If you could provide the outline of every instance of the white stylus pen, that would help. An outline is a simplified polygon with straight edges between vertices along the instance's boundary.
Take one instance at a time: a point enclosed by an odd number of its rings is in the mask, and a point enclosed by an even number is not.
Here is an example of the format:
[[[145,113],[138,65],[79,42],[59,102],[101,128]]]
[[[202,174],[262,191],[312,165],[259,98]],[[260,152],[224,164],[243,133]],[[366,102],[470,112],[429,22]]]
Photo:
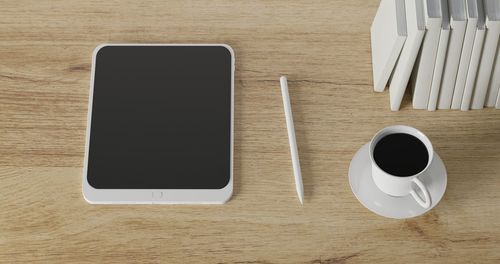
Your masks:
[[[283,75],[280,80],[282,94],[285,113],[288,134],[291,153],[292,164],[294,173],[297,194],[302,205],[304,195],[302,178],[297,146],[296,141],[293,119],[288,89],[287,78]]]

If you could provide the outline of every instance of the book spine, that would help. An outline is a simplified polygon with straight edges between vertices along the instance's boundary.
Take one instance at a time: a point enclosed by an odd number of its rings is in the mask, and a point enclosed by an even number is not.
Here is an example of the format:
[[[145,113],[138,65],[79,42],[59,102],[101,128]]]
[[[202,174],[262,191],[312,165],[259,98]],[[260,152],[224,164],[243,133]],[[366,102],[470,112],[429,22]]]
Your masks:
[[[466,111],[470,109],[470,107],[472,96],[476,82],[477,78],[477,73],[481,56],[483,43],[484,43],[485,29],[478,29],[475,36],[469,69],[467,73],[467,77],[460,109],[463,111]]]
[[[497,44],[496,53],[496,58],[493,66],[491,79],[489,85],[488,91],[486,99],[486,106],[490,107],[494,107],[496,103],[496,99],[498,94],[499,94],[500,82],[500,39]]]
[[[442,29],[440,35],[439,43],[434,70],[431,87],[429,98],[428,107],[427,109],[430,111],[435,111],[437,107],[439,92],[441,86],[444,66],[445,62],[448,45],[449,40],[450,30],[448,29]]]
[[[486,30],[483,48],[478,70],[476,82],[472,99],[471,108],[474,109],[481,109],[484,107],[492,72],[494,62],[497,51],[500,33],[500,21],[487,21],[486,26]]]
[[[467,21],[455,21],[452,19],[450,23],[451,27],[449,45],[446,58],[441,85],[438,102],[438,109],[450,109],[458,71],[464,38]]]
[[[415,84],[413,94],[413,108],[418,109],[427,109],[435,64],[439,41],[442,21],[441,18],[429,18],[427,22],[427,30],[423,41],[422,48],[415,75]]]
[[[460,61],[455,84],[451,108],[454,109],[460,109],[461,104],[463,96],[467,74],[471,57],[474,40],[475,35],[477,30],[477,19],[468,19],[463,45],[461,54]]]

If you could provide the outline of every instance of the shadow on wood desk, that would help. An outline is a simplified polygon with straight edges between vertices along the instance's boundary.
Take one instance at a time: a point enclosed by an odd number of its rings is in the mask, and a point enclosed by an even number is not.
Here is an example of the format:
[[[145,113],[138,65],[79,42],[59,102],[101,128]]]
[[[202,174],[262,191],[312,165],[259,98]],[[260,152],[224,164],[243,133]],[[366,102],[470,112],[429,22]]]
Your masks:
[[[407,97],[400,112],[390,112],[388,93],[374,94],[372,89],[369,28],[379,1],[346,0],[324,1],[2,1],[0,18],[0,262],[177,263],[374,263],[390,262],[411,263],[500,263],[500,111],[489,109],[468,112],[450,111],[429,112],[412,110]],[[229,43],[236,52],[235,193],[233,199],[223,206],[148,206],[88,205],[80,193],[91,57],[92,51],[99,43],[121,43]],[[414,126],[428,134],[448,169],[448,189],[441,203],[428,214],[409,220],[393,220],[380,217],[366,210],[351,193],[347,178],[349,163],[355,152],[380,128],[397,123]],[[301,207],[296,197],[278,78],[283,74],[288,75],[305,186],[305,204]]]

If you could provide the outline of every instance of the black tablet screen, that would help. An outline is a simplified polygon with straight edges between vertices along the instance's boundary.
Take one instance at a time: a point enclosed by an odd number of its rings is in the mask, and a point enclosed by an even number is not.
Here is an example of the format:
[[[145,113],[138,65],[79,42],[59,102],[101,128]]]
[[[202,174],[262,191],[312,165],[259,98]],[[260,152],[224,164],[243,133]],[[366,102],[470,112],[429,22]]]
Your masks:
[[[90,185],[98,189],[219,189],[225,187],[230,180],[231,140],[232,57],[229,50],[222,46],[105,46],[99,50],[96,56],[89,147],[87,169],[87,178]]]

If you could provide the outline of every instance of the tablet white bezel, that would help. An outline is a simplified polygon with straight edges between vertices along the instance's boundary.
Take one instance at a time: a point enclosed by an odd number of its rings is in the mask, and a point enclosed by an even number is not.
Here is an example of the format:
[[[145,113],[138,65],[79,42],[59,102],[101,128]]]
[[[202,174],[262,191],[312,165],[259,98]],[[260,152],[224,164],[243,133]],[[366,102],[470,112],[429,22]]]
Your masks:
[[[235,60],[233,48],[226,44],[101,44],[94,49],[92,60],[92,68],[90,85],[87,122],[84,167],[83,170],[82,192],[85,199],[88,203],[95,204],[222,204],[229,200],[233,191],[233,162],[234,120],[234,78]],[[219,46],[224,47],[231,53],[231,111],[230,146],[230,178],[228,184],[224,187],[220,189],[98,189],[94,188],[88,183],[87,176],[87,169],[89,150],[90,132],[92,112],[95,70],[96,56],[99,50],[107,46]]]

